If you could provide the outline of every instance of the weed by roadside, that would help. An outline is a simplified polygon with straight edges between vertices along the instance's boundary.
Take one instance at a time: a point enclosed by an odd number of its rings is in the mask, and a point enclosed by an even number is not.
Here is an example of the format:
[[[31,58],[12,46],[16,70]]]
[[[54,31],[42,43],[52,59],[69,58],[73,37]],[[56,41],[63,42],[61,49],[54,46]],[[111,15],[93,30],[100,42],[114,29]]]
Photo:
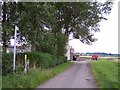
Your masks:
[[[17,74],[17,73],[13,75],[11,75],[3,76],[2,84],[2,88],[33,88],[38,86],[36,85],[39,85],[49,79],[63,71],[68,68],[72,65],[74,64],[71,62],[66,62],[68,63],[64,63],[60,65],[58,65],[55,67],[47,69],[39,69],[41,68],[37,69],[31,69],[29,73],[27,75],[21,74]]]

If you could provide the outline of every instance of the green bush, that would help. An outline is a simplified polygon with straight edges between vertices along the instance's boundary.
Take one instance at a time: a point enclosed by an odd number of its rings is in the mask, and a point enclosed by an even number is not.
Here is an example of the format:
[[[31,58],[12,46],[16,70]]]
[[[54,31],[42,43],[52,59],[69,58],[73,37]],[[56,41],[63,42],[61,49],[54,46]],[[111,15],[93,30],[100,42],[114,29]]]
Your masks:
[[[3,54],[2,57],[2,74],[4,75],[8,73],[11,73],[12,72],[12,68],[13,56],[12,58],[13,54]]]
[[[25,62],[24,60],[25,54],[27,55],[27,59],[29,59],[30,68],[33,68],[34,64],[36,67],[47,68],[54,67],[54,66],[64,63],[66,61],[64,56],[57,56],[57,57],[53,55],[48,53],[36,52],[31,52],[29,53],[18,53],[16,56],[16,72],[21,73],[24,69],[24,62]],[[3,54],[2,59],[2,74],[5,75],[12,73],[13,58],[13,54]]]

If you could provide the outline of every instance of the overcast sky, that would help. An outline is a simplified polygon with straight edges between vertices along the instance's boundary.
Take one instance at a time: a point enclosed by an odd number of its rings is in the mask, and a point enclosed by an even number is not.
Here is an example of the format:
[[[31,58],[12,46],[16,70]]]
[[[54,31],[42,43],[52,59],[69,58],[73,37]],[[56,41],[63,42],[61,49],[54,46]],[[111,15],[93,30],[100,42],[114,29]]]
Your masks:
[[[100,32],[95,33],[94,36],[95,37],[99,40],[95,42],[94,41],[93,45],[89,46],[89,45],[82,44],[79,40],[75,39],[70,41],[69,43],[71,47],[72,46],[75,50],[75,52],[82,52],[80,53],[84,52],[82,53],[91,52],[98,52],[113,53],[118,53],[118,1],[120,1],[120,0],[115,0],[115,4],[114,2],[111,12],[112,13],[107,16],[108,20],[106,21],[104,21],[100,22]]]

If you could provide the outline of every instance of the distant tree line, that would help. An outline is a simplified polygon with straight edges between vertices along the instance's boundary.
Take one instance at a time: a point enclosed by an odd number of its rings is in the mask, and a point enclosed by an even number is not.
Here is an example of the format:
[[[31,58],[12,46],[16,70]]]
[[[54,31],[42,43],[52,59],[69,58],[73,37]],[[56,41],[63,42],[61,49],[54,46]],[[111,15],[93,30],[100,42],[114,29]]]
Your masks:
[[[102,56],[119,56],[119,54],[106,53],[102,52],[96,52],[92,53],[86,53],[87,55],[91,55],[96,54]]]

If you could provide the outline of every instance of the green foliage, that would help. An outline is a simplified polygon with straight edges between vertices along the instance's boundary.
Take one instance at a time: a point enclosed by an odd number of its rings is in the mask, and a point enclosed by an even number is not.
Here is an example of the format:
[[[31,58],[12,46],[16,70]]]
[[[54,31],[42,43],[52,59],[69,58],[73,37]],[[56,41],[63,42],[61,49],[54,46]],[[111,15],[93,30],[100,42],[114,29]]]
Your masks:
[[[30,65],[33,65],[34,62],[36,65],[36,67],[46,68],[55,66],[56,65],[60,64],[66,61],[65,58],[61,58],[62,56],[57,57],[53,55],[47,53],[43,53],[37,52],[39,53],[28,53],[28,57],[30,61]]]
[[[57,33],[56,40],[57,38],[57,43],[56,41],[57,45],[57,55],[59,56],[63,56],[66,52],[65,45],[66,47],[67,38],[64,34],[60,33]]]
[[[41,43],[40,42],[42,38],[40,37],[44,35],[41,34],[45,34],[43,32],[47,33],[46,29],[45,31],[44,29],[45,25],[47,27],[51,26],[50,25],[54,20],[53,15],[53,11],[51,10],[54,10],[52,5],[50,4],[52,3],[47,3],[43,2],[39,3],[32,3],[28,2],[30,3],[19,3],[18,5],[20,4],[22,8],[20,18],[21,18],[18,25],[20,29],[22,35],[24,35],[32,45],[32,51],[37,51],[37,48],[40,47],[41,47]]]
[[[98,87],[101,88],[118,88],[118,83],[120,85],[119,81],[118,80],[118,63],[112,61],[106,60],[100,60],[98,61],[94,61],[91,63],[92,67],[93,73],[96,79]]]
[[[7,73],[12,73],[12,66],[13,54],[2,54],[2,73],[3,75]]]
[[[28,42],[30,42],[32,45],[32,50],[35,51],[36,51],[36,47],[38,44],[37,40],[41,34],[41,32],[43,29],[44,24],[45,26],[49,26],[51,23],[55,21],[55,19],[53,17],[54,8],[54,4],[50,3],[40,2],[42,3],[37,3],[33,2],[35,3],[27,2],[29,3],[21,2],[17,2],[19,3],[13,2],[4,2],[2,6],[3,13],[3,17],[1,18],[3,18],[2,22],[3,30],[2,28],[3,34],[3,47],[4,45],[5,49],[7,44],[8,38],[9,37],[14,35],[14,28],[16,24],[19,28],[20,35],[25,36]]]
[[[3,36],[3,45],[5,49],[7,46],[8,37],[13,36],[14,32],[14,28],[16,24],[19,28],[19,31],[20,35],[25,36],[25,37],[27,40],[32,46],[32,51],[36,51],[41,50],[50,53],[54,54],[53,53],[61,55],[61,51],[63,50],[65,43],[63,39],[59,33],[62,33],[67,36],[68,39],[69,34],[73,33],[74,37],[79,39],[83,42],[89,44],[92,42],[96,41],[96,40],[91,33],[91,31],[98,31],[99,29],[99,22],[104,19],[104,14],[106,14],[110,13],[112,5],[112,3],[110,2],[101,3],[97,2],[82,2],[78,3],[72,2],[61,2],[57,3],[43,2],[18,2],[19,3],[13,2],[4,2],[2,6],[3,13],[2,22],[3,30],[2,28]],[[62,42],[61,47],[63,49],[60,49],[58,41]],[[47,37],[42,34],[47,33],[47,31],[50,31]],[[46,43],[41,43],[42,37],[40,36],[42,36],[46,37],[42,40]],[[48,29],[49,30],[45,30],[44,27],[47,27]],[[50,38],[50,39],[46,41],[44,40],[48,39],[49,36]],[[59,37],[57,39],[56,35],[57,36]],[[51,43],[55,41],[55,43]],[[59,52],[57,51],[62,50]],[[47,45],[48,42],[49,45]]]
[[[45,32],[42,32],[42,33],[37,40],[38,43],[37,47],[37,51],[42,51],[40,52],[48,53],[56,55],[57,51],[57,48],[56,39],[53,34],[49,31]]]
[[[22,73],[24,69],[24,62],[25,62],[24,60],[25,54],[27,54],[28,60],[29,58],[30,68],[32,68],[34,67],[34,64],[38,69],[38,67],[45,68],[49,68],[63,63],[67,61],[66,60],[64,56],[59,56],[57,57],[53,55],[47,53],[37,52],[30,52],[32,53],[19,53],[15,56],[17,56],[16,61],[16,72],[18,73]],[[12,68],[13,62],[12,64],[13,60],[13,55],[11,54],[3,54],[2,61],[3,65],[2,63],[2,74],[4,75],[11,74],[12,72]]]
[[[38,86],[47,80],[58,74],[68,68],[72,65],[74,64],[71,62],[67,62],[69,63],[65,63],[49,69],[42,69],[38,68],[40,69],[34,69],[36,70],[32,69],[30,70],[29,74],[25,75],[21,74],[16,74],[16,73],[12,75],[3,76],[2,83],[2,85],[3,83],[2,88],[34,88]]]
[[[69,36],[69,34],[73,33],[74,38],[80,39],[81,41],[81,42],[85,43],[90,44],[96,40],[97,39],[93,38],[93,34],[90,32],[94,31],[96,31],[94,32],[99,31],[99,22],[104,19],[106,20],[106,18],[104,18],[104,14],[108,14],[110,12],[112,4],[112,2],[99,3],[99,2],[71,2],[73,3],[69,2],[65,2],[67,3],[62,2],[58,2],[56,3],[55,4],[55,5],[57,9],[56,13],[55,13],[57,21],[56,23],[55,21],[56,30],[54,32],[60,31],[60,30],[64,29],[65,35]]]

